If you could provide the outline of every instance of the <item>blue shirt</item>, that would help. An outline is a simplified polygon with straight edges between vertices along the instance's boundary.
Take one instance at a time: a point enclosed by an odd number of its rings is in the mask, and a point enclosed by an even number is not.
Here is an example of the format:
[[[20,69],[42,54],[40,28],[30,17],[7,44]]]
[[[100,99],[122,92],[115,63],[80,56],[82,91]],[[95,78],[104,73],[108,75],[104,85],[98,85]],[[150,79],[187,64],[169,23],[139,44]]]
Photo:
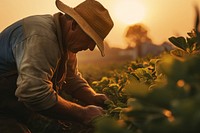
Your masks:
[[[0,34],[0,75],[4,74],[4,73],[13,71],[17,71],[16,63],[12,50],[15,45],[19,43],[23,40],[23,33],[22,20],[21,20],[17,22],[8,27],[3,31]]]

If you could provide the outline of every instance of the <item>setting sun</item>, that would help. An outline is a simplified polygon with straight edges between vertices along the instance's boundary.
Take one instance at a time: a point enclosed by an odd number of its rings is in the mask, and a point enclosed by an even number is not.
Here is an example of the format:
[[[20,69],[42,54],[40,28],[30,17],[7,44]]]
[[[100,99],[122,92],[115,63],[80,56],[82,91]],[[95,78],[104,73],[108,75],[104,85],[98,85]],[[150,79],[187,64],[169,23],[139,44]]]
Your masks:
[[[129,25],[130,24],[138,23],[138,22],[142,21],[145,15],[145,9],[141,2],[138,0],[119,0],[115,2],[114,9],[114,14],[117,19],[122,22]]]

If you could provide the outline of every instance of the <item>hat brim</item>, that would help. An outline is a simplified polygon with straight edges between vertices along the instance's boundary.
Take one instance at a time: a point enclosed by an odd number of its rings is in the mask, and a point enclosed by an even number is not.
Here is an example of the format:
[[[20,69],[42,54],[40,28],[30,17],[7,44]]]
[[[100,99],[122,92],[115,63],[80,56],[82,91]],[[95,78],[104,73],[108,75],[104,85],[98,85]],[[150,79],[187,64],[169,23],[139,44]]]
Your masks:
[[[85,33],[89,35],[95,42],[100,51],[102,56],[105,56],[104,50],[104,46],[103,41],[101,38],[94,30],[80,15],[72,8],[66,5],[59,0],[56,0],[56,5],[58,9],[64,13],[69,15],[70,16],[78,23]]]

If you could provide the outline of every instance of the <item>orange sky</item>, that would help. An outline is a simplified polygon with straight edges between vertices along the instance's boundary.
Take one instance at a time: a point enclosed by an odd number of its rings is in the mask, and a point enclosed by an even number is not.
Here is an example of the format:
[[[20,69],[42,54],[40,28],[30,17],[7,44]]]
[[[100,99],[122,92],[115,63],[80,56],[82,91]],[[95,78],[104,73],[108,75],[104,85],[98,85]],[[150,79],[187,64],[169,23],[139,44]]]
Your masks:
[[[164,41],[167,41],[168,37],[175,35],[179,35],[186,36],[186,33],[192,29],[194,24],[194,3],[198,3],[199,8],[200,6],[200,0],[131,0],[136,1],[140,3],[144,7],[145,11],[145,16],[141,22],[146,25],[149,31],[149,35],[152,39],[155,44],[160,44]],[[0,5],[0,32],[6,27],[15,21],[22,18],[30,15],[41,14],[52,14],[58,11],[54,4],[55,0],[1,0]],[[119,47],[124,48],[127,46],[123,39],[123,35],[128,24],[123,23],[120,19],[116,13],[116,3],[120,1],[126,2],[130,2],[130,0],[99,0],[110,12],[111,15],[115,22],[115,26],[109,35],[106,39],[112,47]],[[61,1],[73,7],[84,0],[63,0]],[[133,16],[142,13],[139,11],[134,11],[130,10],[133,11],[129,14]],[[127,7],[127,5],[123,7],[123,5],[121,7],[117,6],[118,10],[124,11]],[[129,4],[134,10],[135,8],[133,4]]]

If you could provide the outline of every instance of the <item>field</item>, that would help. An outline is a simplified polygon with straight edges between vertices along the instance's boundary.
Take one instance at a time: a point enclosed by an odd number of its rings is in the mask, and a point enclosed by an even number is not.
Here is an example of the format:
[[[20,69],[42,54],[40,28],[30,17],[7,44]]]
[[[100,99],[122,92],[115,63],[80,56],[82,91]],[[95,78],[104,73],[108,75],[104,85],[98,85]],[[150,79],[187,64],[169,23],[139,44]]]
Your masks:
[[[166,133],[188,133],[190,132],[195,133],[200,132],[199,123],[200,125],[200,106],[199,108],[200,100],[200,58],[199,54],[200,46],[200,39],[198,30],[189,32],[187,38],[181,37],[170,37],[169,40],[177,47],[168,53],[163,53],[157,57],[140,59],[118,63],[110,61],[110,63],[100,64],[101,68],[94,64],[86,66],[87,65],[80,66],[82,72],[93,88],[98,92],[104,93],[108,96],[110,100],[106,102],[107,106],[105,109],[107,113],[103,117],[99,118],[94,121],[95,131],[97,133],[153,133],[157,132]]]

